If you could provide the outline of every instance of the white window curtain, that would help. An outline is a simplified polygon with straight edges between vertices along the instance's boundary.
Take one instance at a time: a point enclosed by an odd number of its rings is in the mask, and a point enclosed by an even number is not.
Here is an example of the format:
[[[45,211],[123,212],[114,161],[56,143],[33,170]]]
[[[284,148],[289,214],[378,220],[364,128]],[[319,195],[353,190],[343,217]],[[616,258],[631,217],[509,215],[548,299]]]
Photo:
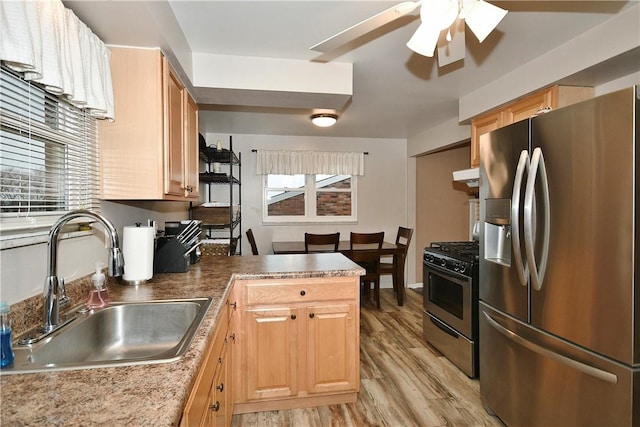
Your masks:
[[[257,174],[262,175],[288,175],[303,174],[307,175],[320,174],[347,175],[364,175],[364,153],[360,152],[337,152],[315,151],[295,151],[257,150]]]
[[[94,117],[101,119],[114,119],[114,105],[110,65],[110,52],[101,40],[70,10],[65,8],[60,0],[31,1],[27,0],[0,1],[0,60],[8,67],[23,74],[24,79],[42,84],[45,90],[55,95],[63,96],[72,104],[79,108],[84,109]]]

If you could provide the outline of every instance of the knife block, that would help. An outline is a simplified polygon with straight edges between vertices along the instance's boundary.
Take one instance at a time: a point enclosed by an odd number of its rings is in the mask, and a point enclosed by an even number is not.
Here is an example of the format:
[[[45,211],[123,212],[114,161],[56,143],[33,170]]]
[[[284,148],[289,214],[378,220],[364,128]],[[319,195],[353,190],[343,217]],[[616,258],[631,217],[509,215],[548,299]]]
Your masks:
[[[154,258],[154,273],[166,273],[187,272],[190,268],[189,256],[184,256],[188,249],[188,248],[179,242],[174,235],[170,237],[163,237],[158,239],[156,252]]]

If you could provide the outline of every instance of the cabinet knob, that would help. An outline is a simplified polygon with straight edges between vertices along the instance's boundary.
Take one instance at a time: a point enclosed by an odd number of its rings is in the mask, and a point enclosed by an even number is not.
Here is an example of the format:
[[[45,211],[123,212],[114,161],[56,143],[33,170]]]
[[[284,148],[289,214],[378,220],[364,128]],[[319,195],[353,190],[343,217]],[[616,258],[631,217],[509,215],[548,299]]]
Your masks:
[[[234,332],[233,334],[232,334],[229,336],[231,340],[235,341],[236,336]]]
[[[301,290],[300,293],[301,296],[305,296],[306,295],[306,291],[305,290]]]
[[[221,392],[224,390],[224,384],[222,383],[219,384],[221,385],[216,386],[216,389]]]
[[[310,313],[309,316],[309,318],[313,319],[315,317],[314,313]]]
[[[211,404],[210,403],[209,408],[215,412],[219,411],[220,407],[220,405],[219,401],[216,401],[215,404]]]
[[[298,317],[294,314],[293,314],[289,317],[293,320],[294,320]]]
[[[238,308],[237,307],[237,302],[234,302],[229,304],[231,308],[232,307],[234,309]]]

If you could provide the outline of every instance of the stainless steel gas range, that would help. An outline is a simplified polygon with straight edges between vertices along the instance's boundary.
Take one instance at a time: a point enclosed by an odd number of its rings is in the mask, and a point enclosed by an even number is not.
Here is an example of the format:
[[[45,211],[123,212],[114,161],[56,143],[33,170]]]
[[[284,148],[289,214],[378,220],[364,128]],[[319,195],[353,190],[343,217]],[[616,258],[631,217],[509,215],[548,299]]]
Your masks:
[[[463,242],[435,242],[425,249],[423,255],[423,280],[424,284],[423,297],[423,337],[471,378],[477,377],[479,373],[478,356],[479,352],[478,341],[478,263],[479,247],[477,241]]]

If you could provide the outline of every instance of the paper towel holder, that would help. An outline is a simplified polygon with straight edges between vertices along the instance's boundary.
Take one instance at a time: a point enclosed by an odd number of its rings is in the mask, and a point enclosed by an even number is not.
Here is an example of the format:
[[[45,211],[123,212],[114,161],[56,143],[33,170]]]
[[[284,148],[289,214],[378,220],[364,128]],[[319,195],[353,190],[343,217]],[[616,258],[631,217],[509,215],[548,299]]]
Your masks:
[[[135,226],[129,226],[124,228],[143,228],[148,229],[149,232],[152,232],[151,241],[151,255],[149,268],[151,273],[146,275],[149,277],[132,279],[131,277],[125,279],[126,273],[127,256],[125,253],[125,273],[121,278],[121,282],[126,285],[136,286],[141,285],[149,281],[153,276],[153,260],[155,249],[155,228],[152,223],[145,227],[142,226],[142,223],[136,221]],[[123,247],[128,246],[125,242],[124,235],[127,232],[123,230]]]

